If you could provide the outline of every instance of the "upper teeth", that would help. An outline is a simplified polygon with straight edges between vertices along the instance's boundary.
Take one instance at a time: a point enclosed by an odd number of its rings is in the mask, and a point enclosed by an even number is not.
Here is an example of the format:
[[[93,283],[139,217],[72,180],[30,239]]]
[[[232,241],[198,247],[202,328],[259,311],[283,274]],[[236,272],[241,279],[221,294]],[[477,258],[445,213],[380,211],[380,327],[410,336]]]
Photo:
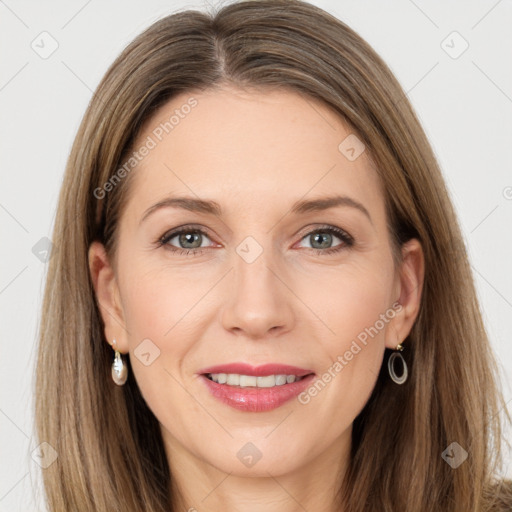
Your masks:
[[[287,383],[292,383],[301,379],[302,378],[294,375],[280,375],[258,376],[254,376],[235,374],[218,373],[214,374],[209,374],[209,375],[213,381],[221,384],[225,384],[233,386],[247,387],[250,386],[266,388],[272,387],[278,385],[283,385]]]

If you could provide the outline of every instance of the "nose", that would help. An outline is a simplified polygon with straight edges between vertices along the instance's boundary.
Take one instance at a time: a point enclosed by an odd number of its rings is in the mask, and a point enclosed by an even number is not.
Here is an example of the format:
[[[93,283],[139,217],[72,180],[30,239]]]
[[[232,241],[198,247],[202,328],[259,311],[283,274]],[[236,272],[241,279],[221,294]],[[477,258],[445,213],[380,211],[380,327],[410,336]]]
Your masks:
[[[289,287],[290,278],[284,267],[278,265],[275,258],[271,258],[271,249],[266,249],[255,261],[249,262],[235,253],[234,266],[228,277],[228,298],[225,304],[222,316],[222,322],[225,329],[239,336],[255,340],[267,339],[280,335],[293,329],[296,318],[293,307],[293,294]]]

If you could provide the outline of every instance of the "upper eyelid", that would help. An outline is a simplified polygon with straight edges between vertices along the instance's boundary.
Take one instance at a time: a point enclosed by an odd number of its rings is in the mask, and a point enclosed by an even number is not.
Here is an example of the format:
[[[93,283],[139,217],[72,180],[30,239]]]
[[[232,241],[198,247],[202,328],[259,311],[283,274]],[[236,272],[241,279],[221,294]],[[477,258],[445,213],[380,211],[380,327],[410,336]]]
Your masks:
[[[179,227],[167,231],[158,239],[160,240],[173,238],[181,233],[196,232],[200,233],[209,237],[211,237],[208,230],[202,227],[198,227],[185,225],[186,226]]]

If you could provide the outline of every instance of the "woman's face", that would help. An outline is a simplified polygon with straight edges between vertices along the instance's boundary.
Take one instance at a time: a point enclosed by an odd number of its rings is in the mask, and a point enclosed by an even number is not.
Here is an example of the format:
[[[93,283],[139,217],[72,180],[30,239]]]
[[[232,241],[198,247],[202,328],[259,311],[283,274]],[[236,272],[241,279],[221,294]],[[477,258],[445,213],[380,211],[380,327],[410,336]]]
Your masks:
[[[395,270],[387,227],[383,191],[362,144],[338,116],[319,103],[290,92],[244,92],[226,89],[178,96],[161,108],[140,133],[134,148],[140,160],[132,171],[129,197],[120,219],[115,266],[108,262],[98,243],[91,246],[90,259],[109,343],[115,338],[119,350],[129,356],[134,375],[146,402],[160,423],[168,457],[216,468],[227,473],[256,476],[291,473],[326,460],[339,460],[347,455],[352,422],[365,405],[376,383],[385,347],[395,348],[408,335],[417,310],[421,269],[418,245],[410,244],[402,267]],[[295,384],[274,375],[303,375]],[[220,382],[211,382],[207,373],[221,373]],[[296,368],[260,367],[264,365],[288,365]],[[250,367],[225,367],[240,363]]]

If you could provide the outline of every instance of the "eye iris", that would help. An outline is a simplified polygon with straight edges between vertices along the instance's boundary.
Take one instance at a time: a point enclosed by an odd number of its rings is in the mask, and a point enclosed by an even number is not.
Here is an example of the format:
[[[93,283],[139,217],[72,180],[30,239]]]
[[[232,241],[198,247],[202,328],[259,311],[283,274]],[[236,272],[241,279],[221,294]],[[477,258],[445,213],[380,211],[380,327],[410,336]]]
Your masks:
[[[201,246],[201,235],[198,233],[192,233],[186,232],[188,233],[183,233],[179,235],[179,243],[186,248],[197,248]],[[199,245],[187,246],[186,244],[197,242],[198,241],[199,241]]]
[[[317,234],[312,235],[312,239],[316,242],[318,239],[322,239],[320,241],[320,247],[314,247],[314,245],[312,242],[312,247],[317,248],[327,248],[329,247],[331,242],[332,242],[332,235],[327,233],[323,234],[319,233],[315,233]]]

